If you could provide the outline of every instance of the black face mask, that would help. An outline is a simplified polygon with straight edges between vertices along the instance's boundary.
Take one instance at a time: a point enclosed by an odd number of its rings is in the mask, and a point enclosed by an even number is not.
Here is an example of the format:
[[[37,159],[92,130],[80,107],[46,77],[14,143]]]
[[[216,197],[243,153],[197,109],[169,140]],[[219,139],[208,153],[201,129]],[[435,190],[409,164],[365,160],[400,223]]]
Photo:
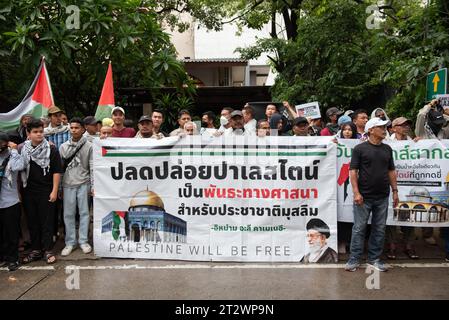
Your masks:
[[[208,127],[208,123],[203,121],[201,123],[201,127],[207,128]]]
[[[382,116],[382,117],[379,118],[382,119],[384,121],[388,120],[386,118],[386,116]]]

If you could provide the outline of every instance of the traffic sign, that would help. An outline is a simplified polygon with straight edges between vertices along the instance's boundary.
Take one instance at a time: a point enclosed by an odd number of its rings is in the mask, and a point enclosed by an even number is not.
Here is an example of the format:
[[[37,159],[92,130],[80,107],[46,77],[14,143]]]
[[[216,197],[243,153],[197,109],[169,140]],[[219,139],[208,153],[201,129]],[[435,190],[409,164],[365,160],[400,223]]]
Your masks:
[[[446,94],[447,92],[447,68],[444,68],[437,71],[429,73],[427,77],[427,101],[434,99],[436,95],[441,94]]]

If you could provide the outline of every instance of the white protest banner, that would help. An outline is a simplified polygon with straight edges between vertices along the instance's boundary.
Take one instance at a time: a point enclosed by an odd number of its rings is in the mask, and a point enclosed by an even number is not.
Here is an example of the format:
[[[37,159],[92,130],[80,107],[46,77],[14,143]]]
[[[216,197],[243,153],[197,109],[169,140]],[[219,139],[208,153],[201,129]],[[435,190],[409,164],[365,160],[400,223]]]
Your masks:
[[[337,244],[336,221],[336,183],[328,183],[336,180],[336,146],[329,137],[239,137],[204,139],[198,136],[188,136],[183,138],[173,137],[160,140],[152,139],[121,139],[111,138],[94,141],[94,245],[96,255],[106,257],[195,260],[200,261],[272,261],[297,262],[304,259],[309,262],[335,262]]]
[[[319,103],[317,102],[313,102],[304,104],[296,105],[295,107],[299,118],[300,117],[304,117],[308,118],[315,119],[321,118],[320,108],[319,107]]]
[[[409,141],[384,141],[392,147],[397,176],[399,195],[399,204],[397,209],[392,209],[392,198],[390,193],[390,204],[387,225],[396,225],[430,227],[438,227],[449,226],[449,140],[421,140],[417,142]],[[360,142],[357,140],[338,139],[337,168],[338,221],[353,222],[353,194],[351,185],[349,181],[349,166],[353,148]]]

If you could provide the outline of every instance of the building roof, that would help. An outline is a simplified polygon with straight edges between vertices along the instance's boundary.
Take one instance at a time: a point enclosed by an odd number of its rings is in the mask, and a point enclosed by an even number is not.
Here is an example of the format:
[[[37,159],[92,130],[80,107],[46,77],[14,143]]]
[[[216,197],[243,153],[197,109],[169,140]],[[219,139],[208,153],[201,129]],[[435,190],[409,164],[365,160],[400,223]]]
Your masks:
[[[248,61],[248,60],[236,58],[208,58],[204,59],[181,59],[182,62],[187,63],[233,63],[242,63],[246,64]]]

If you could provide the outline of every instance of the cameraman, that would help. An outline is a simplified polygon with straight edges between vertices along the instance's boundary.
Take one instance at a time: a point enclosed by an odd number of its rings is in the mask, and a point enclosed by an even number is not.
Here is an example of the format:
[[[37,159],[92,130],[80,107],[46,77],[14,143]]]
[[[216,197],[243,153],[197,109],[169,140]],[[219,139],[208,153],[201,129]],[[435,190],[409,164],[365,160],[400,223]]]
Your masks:
[[[443,114],[442,108],[438,99],[433,99],[430,103],[426,105],[418,112],[415,128],[415,132],[416,136],[422,139],[449,139],[449,116]]]

